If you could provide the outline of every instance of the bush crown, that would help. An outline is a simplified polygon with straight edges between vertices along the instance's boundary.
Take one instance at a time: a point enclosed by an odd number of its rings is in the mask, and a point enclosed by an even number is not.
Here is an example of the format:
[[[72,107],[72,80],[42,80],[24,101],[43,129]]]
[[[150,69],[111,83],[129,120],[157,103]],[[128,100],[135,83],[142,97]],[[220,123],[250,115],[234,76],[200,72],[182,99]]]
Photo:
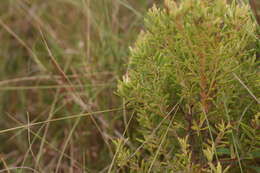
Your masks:
[[[259,130],[260,124],[259,101],[256,95],[259,91],[259,73],[256,55],[259,50],[259,39],[257,39],[257,26],[251,15],[248,5],[229,4],[223,0],[185,0],[178,4],[171,0],[166,0],[164,9],[154,7],[150,9],[145,20],[146,31],[141,32],[132,50],[128,66],[128,71],[123,81],[119,82],[118,91],[119,95],[123,97],[134,112],[134,116],[138,123],[133,125],[131,136],[131,141],[136,145],[141,144],[141,147],[132,149],[122,145],[122,141],[116,142],[118,149],[117,162],[120,169],[132,172],[183,172],[187,173],[212,172],[216,173],[229,172],[239,172],[255,171],[260,169],[257,165],[259,161],[259,148],[260,143]]]

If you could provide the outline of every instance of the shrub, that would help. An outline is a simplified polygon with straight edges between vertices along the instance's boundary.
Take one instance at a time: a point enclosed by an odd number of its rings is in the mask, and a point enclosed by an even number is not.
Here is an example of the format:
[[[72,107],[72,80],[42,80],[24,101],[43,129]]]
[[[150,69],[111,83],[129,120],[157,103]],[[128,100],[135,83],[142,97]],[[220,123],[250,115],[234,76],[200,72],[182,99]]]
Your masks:
[[[119,83],[118,92],[125,100],[129,109],[133,111],[134,120],[132,124],[130,140],[131,145],[126,145],[126,141],[120,140],[116,142],[117,148],[116,156],[117,168],[123,172],[159,172],[198,173],[209,172],[213,173],[236,172],[252,172],[259,171],[260,149],[259,151],[260,139],[259,132],[260,124],[259,101],[256,95],[259,90],[259,73],[256,55],[259,50],[259,39],[257,39],[257,26],[252,17],[248,5],[230,4],[223,0],[185,0],[178,4],[171,0],[166,0],[164,10],[154,6],[149,12],[145,20],[146,31],[142,31],[132,50],[128,67],[128,71],[123,80]]]

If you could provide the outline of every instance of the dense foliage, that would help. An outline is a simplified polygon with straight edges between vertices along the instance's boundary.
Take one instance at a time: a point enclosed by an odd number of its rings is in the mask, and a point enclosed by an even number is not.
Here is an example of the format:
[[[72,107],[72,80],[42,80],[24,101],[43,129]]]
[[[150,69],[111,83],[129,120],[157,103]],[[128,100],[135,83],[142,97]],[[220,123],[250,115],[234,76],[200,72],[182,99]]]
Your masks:
[[[116,158],[117,165],[116,169],[125,172],[163,172],[194,173],[211,172],[215,173],[234,172],[259,172],[260,146],[260,136],[259,131],[260,125],[259,98],[259,62],[256,58],[259,50],[259,42],[256,23],[252,17],[248,6],[234,3],[230,4],[223,0],[185,0],[178,4],[171,0],[166,0],[164,9],[154,7],[149,11],[145,21],[146,30],[141,33],[135,45],[132,49],[127,73],[119,84],[118,92],[125,100],[129,109],[133,114],[132,124],[129,128],[131,132],[130,140],[120,140],[116,142],[117,147]]]

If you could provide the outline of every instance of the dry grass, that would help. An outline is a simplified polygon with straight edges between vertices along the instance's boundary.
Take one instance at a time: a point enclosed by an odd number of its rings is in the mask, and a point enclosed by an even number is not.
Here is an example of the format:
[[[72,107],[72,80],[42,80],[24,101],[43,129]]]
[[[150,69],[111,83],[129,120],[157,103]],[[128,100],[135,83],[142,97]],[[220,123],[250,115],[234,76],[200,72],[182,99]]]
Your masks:
[[[142,28],[142,21],[145,11],[154,2],[150,0],[99,0],[95,1],[87,0],[55,0],[35,1],[25,0],[21,1],[4,0],[0,2],[0,88],[0,144],[0,172],[37,172],[46,173],[53,172],[57,173],[62,172],[106,172],[113,158],[114,148],[110,140],[122,136],[124,125],[123,121],[122,100],[114,94],[117,82],[124,72],[128,54],[128,48]]]

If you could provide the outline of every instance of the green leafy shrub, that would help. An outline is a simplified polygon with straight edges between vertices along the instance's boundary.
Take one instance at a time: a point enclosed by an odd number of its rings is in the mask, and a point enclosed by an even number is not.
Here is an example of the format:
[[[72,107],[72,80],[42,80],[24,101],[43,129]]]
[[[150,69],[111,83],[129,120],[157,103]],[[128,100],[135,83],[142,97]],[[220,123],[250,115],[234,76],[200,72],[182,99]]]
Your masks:
[[[116,142],[117,148],[116,159],[117,165],[116,169],[122,172],[157,172],[200,173],[209,172],[213,173],[236,172],[259,172],[260,146],[259,130],[260,126],[259,101],[257,97],[259,90],[259,72],[256,57],[259,44],[257,37],[257,26],[251,15],[248,5],[229,4],[223,0],[184,0],[178,5],[172,0],[167,0],[165,4],[165,9],[154,7],[149,11],[145,21],[146,30],[141,33],[135,45],[132,49],[127,73],[119,85],[118,92],[126,101],[130,110],[134,111],[134,119],[139,123],[132,123],[130,140],[131,146],[120,140]]]

